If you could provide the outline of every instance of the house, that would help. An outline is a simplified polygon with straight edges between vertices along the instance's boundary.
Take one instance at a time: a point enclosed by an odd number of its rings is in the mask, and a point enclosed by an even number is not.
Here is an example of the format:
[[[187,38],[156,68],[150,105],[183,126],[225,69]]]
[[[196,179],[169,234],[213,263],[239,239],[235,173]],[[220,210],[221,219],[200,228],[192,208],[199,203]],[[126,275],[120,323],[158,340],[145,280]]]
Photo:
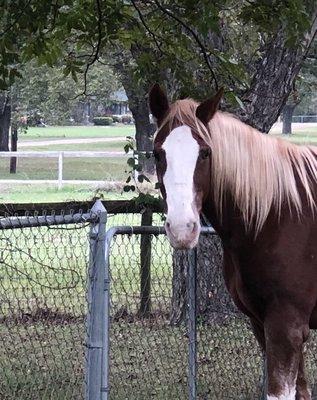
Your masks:
[[[105,107],[105,114],[108,115],[121,115],[130,114],[130,111],[128,105],[128,99],[124,90],[123,89],[115,92],[110,96],[110,103],[109,105]]]

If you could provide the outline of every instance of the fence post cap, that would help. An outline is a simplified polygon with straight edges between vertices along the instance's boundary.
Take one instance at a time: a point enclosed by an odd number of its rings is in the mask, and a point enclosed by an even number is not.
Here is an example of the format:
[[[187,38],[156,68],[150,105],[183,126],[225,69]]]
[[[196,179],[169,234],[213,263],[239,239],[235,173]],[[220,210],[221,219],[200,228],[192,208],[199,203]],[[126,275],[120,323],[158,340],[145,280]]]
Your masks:
[[[95,213],[102,212],[106,212],[106,209],[103,204],[101,200],[99,199],[97,199],[91,209],[91,212]]]

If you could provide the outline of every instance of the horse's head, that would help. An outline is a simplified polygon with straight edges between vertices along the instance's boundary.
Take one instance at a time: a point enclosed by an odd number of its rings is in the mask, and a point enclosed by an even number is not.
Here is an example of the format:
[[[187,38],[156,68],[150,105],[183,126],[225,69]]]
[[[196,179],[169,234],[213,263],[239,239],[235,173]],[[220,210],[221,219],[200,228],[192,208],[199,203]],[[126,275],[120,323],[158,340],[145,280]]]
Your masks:
[[[158,85],[154,85],[150,92],[149,101],[151,111],[157,121],[158,129],[154,142],[154,154],[156,161],[156,169],[161,191],[167,206],[167,217],[165,227],[170,241],[173,247],[185,249],[193,248],[197,244],[200,231],[200,214],[203,203],[210,191],[211,155],[210,148],[199,133],[200,129],[208,129],[208,124],[217,110],[222,94],[222,89],[212,98],[199,105],[191,100],[179,100],[176,105],[170,105],[165,94]]]

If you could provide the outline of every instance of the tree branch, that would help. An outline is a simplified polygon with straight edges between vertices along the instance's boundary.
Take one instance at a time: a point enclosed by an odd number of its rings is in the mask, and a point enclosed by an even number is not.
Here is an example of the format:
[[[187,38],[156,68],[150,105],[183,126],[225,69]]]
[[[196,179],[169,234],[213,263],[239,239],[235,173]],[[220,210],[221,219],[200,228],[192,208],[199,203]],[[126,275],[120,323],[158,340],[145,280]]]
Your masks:
[[[30,5],[31,1],[32,0],[28,0],[26,4],[22,9],[18,15],[17,16],[15,20],[7,27],[6,27],[4,31],[0,33],[0,37],[4,36],[10,29],[14,27],[14,26],[19,20],[24,13],[25,9]]]
[[[214,72],[212,67],[205,47],[198,36],[196,32],[181,19],[168,10],[159,3],[158,0],[153,0],[156,5],[163,13],[167,15],[171,18],[173,19],[186,29],[192,36],[198,45],[203,55],[203,57],[210,72],[215,83],[216,90],[218,90],[218,83]]]
[[[145,20],[140,10],[137,6],[135,1],[133,0],[131,0],[133,6],[137,12],[141,21],[141,22],[146,30],[150,35],[153,39],[153,40],[160,52],[161,57],[164,53],[159,42],[158,41],[155,34],[150,29],[145,21]]]
[[[101,8],[101,4],[100,0],[96,0],[96,5],[98,17],[97,29],[98,31],[98,37],[96,46],[94,46],[93,50],[90,56],[91,60],[88,60],[84,73],[84,88],[82,93],[80,93],[73,98],[76,99],[81,96],[86,95],[87,89],[87,76],[90,68],[98,59],[101,46],[102,36],[102,21],[103,17]]]

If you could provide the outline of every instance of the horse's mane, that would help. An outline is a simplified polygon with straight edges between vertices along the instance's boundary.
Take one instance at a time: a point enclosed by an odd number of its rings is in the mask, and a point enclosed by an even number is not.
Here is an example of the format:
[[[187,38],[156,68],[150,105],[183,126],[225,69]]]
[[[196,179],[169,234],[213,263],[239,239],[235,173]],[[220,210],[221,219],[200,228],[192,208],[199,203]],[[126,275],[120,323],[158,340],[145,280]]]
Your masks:
[[[299,177],[312,212],[316,207],[312,183],[317,181],[317,147],[309,146],[300,146],[263,134],[242,122],[233,115],[219,111],[214,115],[209,124],[209,131],[197,118],[195,114],[198,103],[190,99],[176,101],[172,106],[164,122],[169,122],[173,126],[181,124],[189,126],[197,132],[201,137],[212,148],[212,158],[211,183],[216,206],[221,217],[225,190],[229,191],[237,206],[241,211],[247,229],[255,228],[256,233],[260,231],[270,211],[273,206],[279,216],[284,204],[288,205],[290,209],[294,207],[299,216],[302,211],[302,201],[296,181],[296,175]]]

